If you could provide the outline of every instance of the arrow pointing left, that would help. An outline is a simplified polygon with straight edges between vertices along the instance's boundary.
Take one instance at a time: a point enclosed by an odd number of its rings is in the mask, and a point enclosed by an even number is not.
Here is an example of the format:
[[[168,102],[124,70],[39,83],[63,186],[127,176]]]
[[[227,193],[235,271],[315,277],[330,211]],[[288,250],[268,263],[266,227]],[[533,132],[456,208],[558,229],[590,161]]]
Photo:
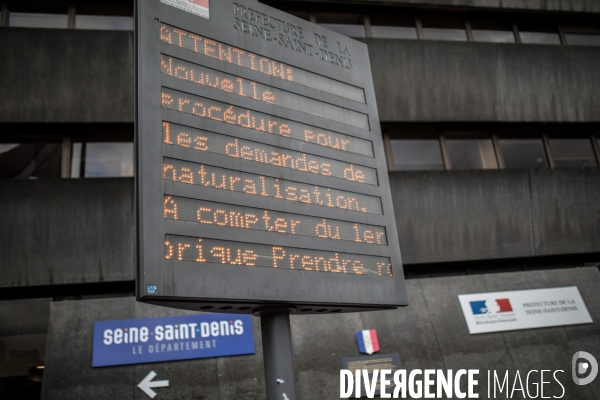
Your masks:
[[[157,372],[151,371],[137,386],[148,396],[152,399],[157,396],[157,393],[151,389],[156,388],[167,387],[170,385],[168,380],[157,381],[151,382],[157,376]]]

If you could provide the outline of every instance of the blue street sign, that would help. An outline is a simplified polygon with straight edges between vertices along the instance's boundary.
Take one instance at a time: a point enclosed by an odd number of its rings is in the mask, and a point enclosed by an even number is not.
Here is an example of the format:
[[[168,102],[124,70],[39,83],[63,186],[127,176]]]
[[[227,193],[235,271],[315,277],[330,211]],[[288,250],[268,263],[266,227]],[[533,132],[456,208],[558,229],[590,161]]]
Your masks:
[[[93,356],[92,367],[98,367],[170,361],[249,354],[255,354],[252,323],[252,317],[248,315],[222,314],[205,314],[201,315],[106,321],[96,321],[94,327]]]

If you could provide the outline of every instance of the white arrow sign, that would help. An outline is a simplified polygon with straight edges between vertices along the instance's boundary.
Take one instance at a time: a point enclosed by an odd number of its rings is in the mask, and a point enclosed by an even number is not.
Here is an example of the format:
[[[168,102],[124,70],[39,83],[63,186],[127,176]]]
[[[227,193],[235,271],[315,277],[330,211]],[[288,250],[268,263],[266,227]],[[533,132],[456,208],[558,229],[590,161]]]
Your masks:
[[[151,382],[158,374],[153,371],[151,371],[137,386],[147,395],[152,399],[158,395],[152,388],[156,388],[167,387],[170,385],[168,380],[157,381]]]

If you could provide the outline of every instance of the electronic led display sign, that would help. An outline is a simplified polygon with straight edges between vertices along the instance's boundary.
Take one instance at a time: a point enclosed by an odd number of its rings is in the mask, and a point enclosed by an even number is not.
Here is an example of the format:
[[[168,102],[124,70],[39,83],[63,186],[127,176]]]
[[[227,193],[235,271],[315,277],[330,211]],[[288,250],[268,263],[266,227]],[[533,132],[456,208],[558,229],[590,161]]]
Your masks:
[[[252,0],[218,0],[201,9],[181,7],[173,1],[137,0],[136,5],[136,229],[137,300],[177,308],[223,312],[246,313],[267,305],[286,305],[299,314],[346,312],[386,309],[407,305],[400,251],[367,48],[364,44]]]
[[[234,205],[166,195],[164,203],[164,217],[179,220],[226,227],[228,226],[247,229],[255,229],[286,234],[312,236],[322,238],[353,241],[359,243],[365,243],[387,245],[387,239],[384,227],[314,217],[303,215]]]

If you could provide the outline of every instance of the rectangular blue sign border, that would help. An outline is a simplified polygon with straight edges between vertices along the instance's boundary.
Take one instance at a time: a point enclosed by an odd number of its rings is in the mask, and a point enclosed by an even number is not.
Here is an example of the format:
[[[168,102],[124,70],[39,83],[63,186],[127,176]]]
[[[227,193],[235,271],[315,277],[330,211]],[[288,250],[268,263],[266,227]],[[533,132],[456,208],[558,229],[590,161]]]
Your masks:
[[[177,361],[186,360],[256,354],[255,348],[252,319],[251,315],[213,314],[200,314],[188,316],[178,316],[98,321],[94,322],[92,368],[115,366]],[[129,352],[130,346],[143,346],[146,350],[151,345],[175,345],[179,346],[182,342],[224,340],[229,343],[222,345],[227,349],[207,348],[200,349],[160,351],[151,353],[140,354],[128,353],[121,351],[125,347],[114,348],[113,354],[104,354],[104,333],[106,329],[124,329],[132,327],[149,327],[149,331],[160,325],[173,325],[195,323],[199,326],[202,323],[227,321],[240,320],[245,328],[243,334],[235,335],[214,336],[171,340],[163,343],[155,340],[135,343],[122,343],[118,346],[126,345]]]

